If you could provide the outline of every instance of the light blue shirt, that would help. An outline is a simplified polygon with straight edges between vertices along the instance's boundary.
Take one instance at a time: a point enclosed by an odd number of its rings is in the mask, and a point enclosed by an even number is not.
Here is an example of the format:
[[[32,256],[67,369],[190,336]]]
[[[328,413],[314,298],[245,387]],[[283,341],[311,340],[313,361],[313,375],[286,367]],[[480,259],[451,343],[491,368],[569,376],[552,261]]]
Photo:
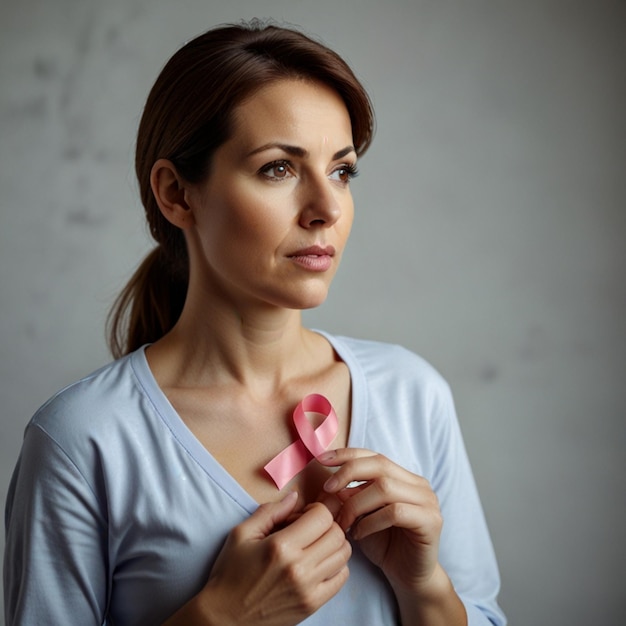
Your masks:
[[[144,626],[160,624],[202,588],[229,531],[251,515],[259,504],[236,482],[191,433],[157,385],[141,348],[60,392],[38,411],[28,426],[7,499],[4,578],[6,626],[53,624]],[[399,346],[332,336],[323,333],[350,370],[352,385],[352,413],[348,446],[372,449],[429,480],[438,497],[444,520],[439,558],[466,607],[470,626],[506,624],[498,604],[499,576],[496,561],[457,421],[449,386],[428,363]],[[399,624],[396,601],[383,575],[354,545],[348,581],[338,594],[303,623],[324,626],[331,624],[388,625]]]

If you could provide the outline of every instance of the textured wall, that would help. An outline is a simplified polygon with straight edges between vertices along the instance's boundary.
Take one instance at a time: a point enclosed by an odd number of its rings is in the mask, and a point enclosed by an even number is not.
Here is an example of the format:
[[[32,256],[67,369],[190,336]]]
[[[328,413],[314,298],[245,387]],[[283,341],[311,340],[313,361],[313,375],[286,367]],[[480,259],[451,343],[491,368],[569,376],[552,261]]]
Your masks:
[[[626,247],[625,2],[529,0],[525,2],[474,0],[440,3],[427,0],[276,1],[53,0],[2,1],[0,11],[0,369],[0,496],[3,502],[26,420],[53,391],[107,361],[102,325],[111,300],[148,247],[132,171],[133,138],[144,98],[160,67],[183,41],[213,24],[259,15],[295,23],[318,35],[347,58],[370,90],[378,113],[378,136],[354,186],[358,210],[353,238],[328,304],[307,315],[307,323],[333,331],[403,343],[431,360],[451,382],[504,577],[501,601],[514,626],[626,624],[626,603],[620,584],[626,559],[625,449]]]

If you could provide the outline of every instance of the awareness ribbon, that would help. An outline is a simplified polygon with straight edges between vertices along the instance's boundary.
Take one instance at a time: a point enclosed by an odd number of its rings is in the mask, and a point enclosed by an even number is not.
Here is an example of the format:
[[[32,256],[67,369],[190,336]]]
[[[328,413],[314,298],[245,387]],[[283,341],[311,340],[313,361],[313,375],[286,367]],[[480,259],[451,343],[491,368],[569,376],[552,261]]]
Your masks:
[[[299,438],[274,457],[264,468],[280,490],[314,458],[323,453],[334,439],[338,431],[338,420],[334,410],[328,399],[319,394],[309,394],[294,408],[293,419]],[[306,411],[325,415],[325,419],[315,430],[306,415]]]

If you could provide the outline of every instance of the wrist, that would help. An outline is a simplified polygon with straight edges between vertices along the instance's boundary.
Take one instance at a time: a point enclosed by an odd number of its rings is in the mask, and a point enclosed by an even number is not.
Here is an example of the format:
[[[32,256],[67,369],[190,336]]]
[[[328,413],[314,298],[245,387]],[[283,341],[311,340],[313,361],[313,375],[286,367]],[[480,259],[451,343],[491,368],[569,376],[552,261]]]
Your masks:
[[[228,611],[224,611],[220,599],[224,597],[224,593],[220,594],[220,590],[209,582],[202,591],[193,599],[194,605],[195,624],[203,626],[229,626],[238,623]]]
[[[452,587],[451,581],[444,570],[438,562],[432,573],[429,577],[418,580],[389,579],[390,584],[396,596],[414,597],[424,601],[436,600],[439,596],[447,594]]]
[[[212,588],[208,584],[201,592],[192,598],[163,624],[160,626],[228,626],[235,623],[229,615],[221,614],[219,608],[218,596],[214,596]]]
[[[438,564],[433,574],[428,580],[412,586],[391,584],[398,603],[403,624],[410,624],[414,626],[433,626],[437,625],[448,626],[465,626],[467,622],[466,612],[463,604],[455,591],[451,581],[442,567]]]

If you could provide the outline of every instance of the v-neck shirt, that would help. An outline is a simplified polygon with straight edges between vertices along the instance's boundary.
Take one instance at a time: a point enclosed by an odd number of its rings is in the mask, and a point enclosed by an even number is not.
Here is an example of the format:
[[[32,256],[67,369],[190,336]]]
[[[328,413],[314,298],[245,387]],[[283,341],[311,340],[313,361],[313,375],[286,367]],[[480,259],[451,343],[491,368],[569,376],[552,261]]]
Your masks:
[[[6,508],[5,611],[7,626],[66,622],[68,618],[81,625],[136,626],[160,623],[202,589],[230,530],[255,512],[258,504],[194,436],[161,391],[146,361],[145,346],[59,392],[36,413],[27,427],[22,450],[10,485]],[[426,361],[400,346],[323,334],[350,370],[352,397],[348,446],[371,449],[429,480],[438,497],[445,523],[440,545],[440,560],[466,607],[470,625],[505,624],[496,600],[500,577],[447,383]],[[309,625],[346,624],[399,624],[396,600],[382,572],[367,559],[354,542],[349,579],[338,594],[302,623]]]

